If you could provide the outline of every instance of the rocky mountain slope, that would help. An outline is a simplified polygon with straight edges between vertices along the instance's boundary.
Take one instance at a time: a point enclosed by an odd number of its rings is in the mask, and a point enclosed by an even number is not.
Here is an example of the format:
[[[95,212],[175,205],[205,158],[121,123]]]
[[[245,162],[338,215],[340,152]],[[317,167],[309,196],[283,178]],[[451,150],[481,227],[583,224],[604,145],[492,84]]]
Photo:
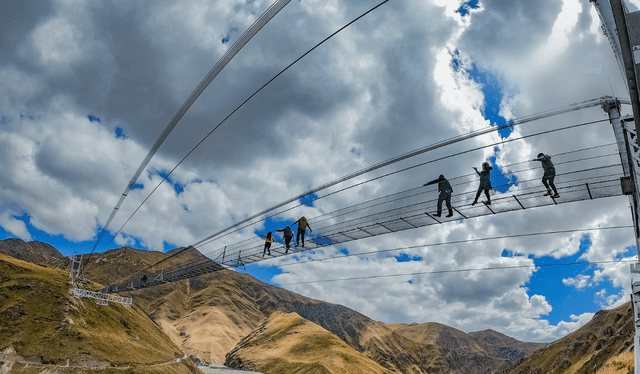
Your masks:
[[[533,354],[504,372],[510,374],[549,373],[594,373],[605,366],[610,359],[633,349],[633,339],[635,332],[633,324],[633,313],[630,301],[629,302],[613,310],[602,310],[596,313],[593,319],[580,329],[553,343],[537,351]]]
[[[276,312],[296,314],[335,335],[366,358],[375,361],[387,370],[405,373],[447,372],[456,373],[487,373],[506,367],[534,351],[540,344],[519,342],[494,332],[488,332],[479,339],[455,329],[436,324],[408,325],[385,325],[346,307],[311,299],[259,281],[247,275],[228,270],[224,270],[168,285],[164,285],[132,292],[129,294],[173,340],[186,353],[204,361],[229,362],[238,365],[239,361],[225,357],[242,339],[256,331]],[[141,275],[140,271],[167,255],[158,252],[152,253],[125,248],[106,253],[88,266],[87,277],[104,283],[113,282],[109,274],[135,273]],[[180,262],[202,256],[194,250],[181,255]]]
[[[68,269],[70,261],[69,259],[64,257],[57,249],[50,245],[42,242],[34,241],[27,243],[19,239],[8,239],[0,241],[0,252],[7,255],[18,259],[36,264],[53,266],[62,269]]]
[[[0,362],[1,372],[8,372],[87,372],[97,369],[106,370],[111,367],[143,373],[149,372],[168,373],[196,373],[199,369],[187,360],[179,360],[184,356],[180,350],[147,316],[139,307],[128,308],[115,303],[107,307],[98,306],[92,299],[76,299],[69,294],[69,274],[59,269],[38,265],[0,254]]]

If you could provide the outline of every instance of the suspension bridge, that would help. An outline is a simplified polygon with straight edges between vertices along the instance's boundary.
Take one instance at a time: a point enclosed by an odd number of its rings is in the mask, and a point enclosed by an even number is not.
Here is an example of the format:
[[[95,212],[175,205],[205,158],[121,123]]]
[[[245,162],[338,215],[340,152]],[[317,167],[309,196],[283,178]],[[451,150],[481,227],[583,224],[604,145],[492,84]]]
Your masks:
[[[172,256],[172,266],[162,261],[140,273],[132,275],[125,281],[104,288],[101,293],[115,293],[149,287],[194,277],[219,270],[240,267],[271,259],[386,234],[485,216],[489,216],[516,211],[624,195],[632,192],[628,184],[632,154],[628,152],[626,139],[635,136],[624,123],[632,121],[632,117],[620,118],[620,100],[610,97],[604,97],[581,104],[582,108],[600,105],[609,115],[609,120],[597,121],[558,128],[552,131],[561,131],[579,126],[595,125],[600,126],[612,124],[617,142],[552,155],[557,172],[555,181],[560,197],[545,196],[546,190],[541,182],[542,169],[538,161],[529,160],[509,165],[501,165],[502,175],[496,175],[503,183],[493,182],[494,193],[491,204],[472,204],[479,183],[477,174],[473,173],[448,178],[454,190],[451,201],[454,213],[452,217],[439,217],[435,215],[438,193],[436,186],[421,186],[368,200],[308,219],[314,232],[308,234],[305,247],[293,247],[287,251],[281,237],[277,237],[270,255],[263,255],[264,240],[254,235],[245,240],[225,246],[202,256],[176,263],[176,257],[190,249],[198,248],[194,245],[184,248]],[[199,245],[207,244],[220,237],[220,233],[200,242]],[[387,174],[387,176],[423,165],[417,164],[405,169]],[[548,116],[571,111],[574,107],[569,107]],[[222,232],[228,233],[238,227],[239,223]],[[287,204],[277,204],[271,211]],[[507,141],[520,141],[521,138]],[[270,216],[279,215],[281,211]]]
[[[518,211],[625,195],[629,196],[637,247],[640,236],[638,221],[639,208],[638,187],[640,164],[640,151],[636,129],[640,129],[640,104],[636,71],[640,68],[634,61],[632,50],[640,47],[640,12],[629,13],[620,0],[601,0],[604,5],[592,1],[601,20],[602,31],[609,41],[622,73],[628,83],[630,99],[604,97],[513,121],[507,124],[474,132],[437,143],[361,170],[313,189],[245,219],[181,250],[121,282],[108,286],[97,292],[80,290],[76,283],[84,269],[78,258],[73,259],[71,269],[72,294],[78,297],[91,297],[104,306],[113,301],[131,306],[131,300],[114,294],[173,282],[225,269],[241,267],[262,261],[396,232]],[[537,162],[527,161],[509,165],[499,165],[502,172],[500,183],[492,183],[495,191],[491,204],[472,204],[479,178],[474,174],[447,176],[455,191],[451,200],[454,213],[450,218],[434,215],[438,192],[434,186],[421,186],[381,196],[308,219],[313,231],[307,238],[307,246],[286,250],[280,237],[269,256],[263,254],[263,240],[254,235],[243,241],[225,246],[205,255],[191,256],[189,260],[177,261],[178,256],[242,229],[288,211],[285,206],[330,187],[397,162],[481,135],[570,111],[588,108],[598,105],[608,114],[616,142],[552,155],[557,170],[556,183],[559,197],[547,196],[540,180],[542,170]],[[125,189],[94,245],[94,250],[132,187],[150,160],[176,124],[218,73],[253,36],[290,1],[277,1],[251,26],[214,67],[181,107],[152,148]],[[385,0],[325,39],[284,69],[236,108],[178,163],[177,167],[210,135],[243,105],[286,70],[320,45],[359,19],[389,1]],[[636,330],[635,347],[640,346],[640,283],[632,283]],[[622,117],[620,113],[621,104],[631,105],[633,116]],[[640,373],[640,350],[635,349],[636,373]],[[640,262],[631,266],[631,272],[640,273]],[[383,176],[388,176],[422,165],[415,165]],[[556,131],[589,124],[576,124]],[[522,139],[510,139],[502,141],[517,141]]]

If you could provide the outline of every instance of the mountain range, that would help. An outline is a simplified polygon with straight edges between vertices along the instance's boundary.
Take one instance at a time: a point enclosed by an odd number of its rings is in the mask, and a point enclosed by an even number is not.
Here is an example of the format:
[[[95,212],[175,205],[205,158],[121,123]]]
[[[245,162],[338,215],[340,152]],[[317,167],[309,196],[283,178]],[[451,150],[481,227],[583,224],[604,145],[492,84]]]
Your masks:
[[[63,270],[70,262],[54,248],[44,243],[8,239],[0,242],[0,276],[0,354],[0,360],[20,365],[28,358],[41,357],[33,360],[60,366],[66,362],[99,362],[106,367],[134,366],[140,370],[164,363],[162,370],[181,372],[197,372],[186,360],[169,366],[167,362],[186,356],[201,364],[212,363],[266,373],[578,373],[612,366],[626,370],[629,361],[619,358],[632,350],[634,331],[630,303],[613,310],[599,312],[590,323],[559,341],[548,344],[522,342],[492,330],[468,333],[436,323],[406,324],[384,324],[346,307],[308,298],[259,281],[250,276],[230,270],[223,270],[174,283],[169,283],[127,293],[134,301],[133,309],[116,305],[98,306],[90,299],[73,299],[68,292],[68,274]],[[166,259],[166,266],[203,257],[194,249],[178,249],[165,253],[123,247],[85,258],[85,288],[94,289],[121,281],[122,274],[142,274],[149,266]],[[70,325],[68,320],[81,321],[95,329],[68,330],[80,337],[83,349],[56,341],[57,337],[68,342],[70,332],[66,336],[51,331],[67,331]],[[132,336],[137,337],[138,354],[129,353],[123,346],[131,343]],[[111,339],[115,339],[113,353],[102,345]],[[48,326],[51,337],[45,340],[40,324]],[[47,297],[34,296],[45,293],[41,286],[54,291]],[[144,351],[145,343],[163,352]],[[21,288],[23,284],[31,285],[28,292]],[[102,324],[97,320],[109,320],[111,324]],[[45,304],[36,314],[37,304]],[[171,258],[178,251],[182,252],[179,257]]]

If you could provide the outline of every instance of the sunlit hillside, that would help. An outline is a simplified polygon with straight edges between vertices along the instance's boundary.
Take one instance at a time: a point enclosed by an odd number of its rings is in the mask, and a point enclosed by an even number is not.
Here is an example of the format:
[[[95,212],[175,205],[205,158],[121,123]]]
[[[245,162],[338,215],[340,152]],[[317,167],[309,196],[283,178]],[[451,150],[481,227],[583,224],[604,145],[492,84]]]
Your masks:
[[[181,360],[183,355],[179,348],[148,318],[144,311],[137,307],[128,308],[118,304],[113,304],[107,307],[96,305],[93,299],[76,299],[69,294],[69,276],[65,271],[28,263],[0,253],[0,350],[5,369],[12,367],[11,372],[23,372],[25,364],[44,370],[41,365],[70,366],[76,372],[91,368],[130,368],[140,372],[165,372],[186,373],[198,371],[193,364]]]

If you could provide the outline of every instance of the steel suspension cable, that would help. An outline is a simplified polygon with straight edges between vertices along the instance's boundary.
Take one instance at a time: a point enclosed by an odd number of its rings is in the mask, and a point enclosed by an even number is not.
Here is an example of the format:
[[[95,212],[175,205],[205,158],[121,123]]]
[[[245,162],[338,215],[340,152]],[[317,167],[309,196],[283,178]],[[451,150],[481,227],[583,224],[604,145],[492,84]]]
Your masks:
[[[204,138],[193,147],[184,157],[159,183],[135,210],[115,234],[117,235],[151,196],[184,161],[217,129],[250,100],[277,78],[295,64],[331,38],[376,9],[390,0],[385,0],[380,3],[347,24],[327,37],[290,64],[282,70],[262,86],[244,101],[207,134]],[[186,248],[194,247],[199,244],[197,243]],[[172,255],[177,257],[181,252]],[[262,216],[263,213],[257,214]]]
[[[112,220],[127,196],[150,161],[171,132],[184,115],[203,92],[218,74],[235,56],[261,28],[265,25],[282,9],[292,0],[276,0],[241,36],[213,67],[198,85],[179,109],[170,121],[149,151],[129,182],[101,231],[92,250],[95,250],[109,226]]]
[[[490,126],[484,129],[478,130],[462,135],[438,142],[433,144],[371,166],[360,170],[335,180],[314,188],[302,194],[287,200],[226,228],[192,245],[196,247],[213,238],[225,232],[276,209],[302,198],[356,177],[406,159],[440,148],[466,140],[479,136],[504,129],[550,116],[561,114],[598,105],[600,105],[602,98],[586,101],[558,109],[549,111],[515,120],[499,125]]]
[[[149,151],[127,185],[113,209],[105,224],[102,228],[88,256],[87,264],[96,249],[127,196],[150,161],[163,143],[184,115],[214,79],[249,41],[281,10],[292,0],[276,0],[240,37],[212,68],[185,101],[170,121]],[[78,277],[82,275],[86,267],[86,265],[79,270]],[[122,228],[112,237],[110,244],[121,230]]]

